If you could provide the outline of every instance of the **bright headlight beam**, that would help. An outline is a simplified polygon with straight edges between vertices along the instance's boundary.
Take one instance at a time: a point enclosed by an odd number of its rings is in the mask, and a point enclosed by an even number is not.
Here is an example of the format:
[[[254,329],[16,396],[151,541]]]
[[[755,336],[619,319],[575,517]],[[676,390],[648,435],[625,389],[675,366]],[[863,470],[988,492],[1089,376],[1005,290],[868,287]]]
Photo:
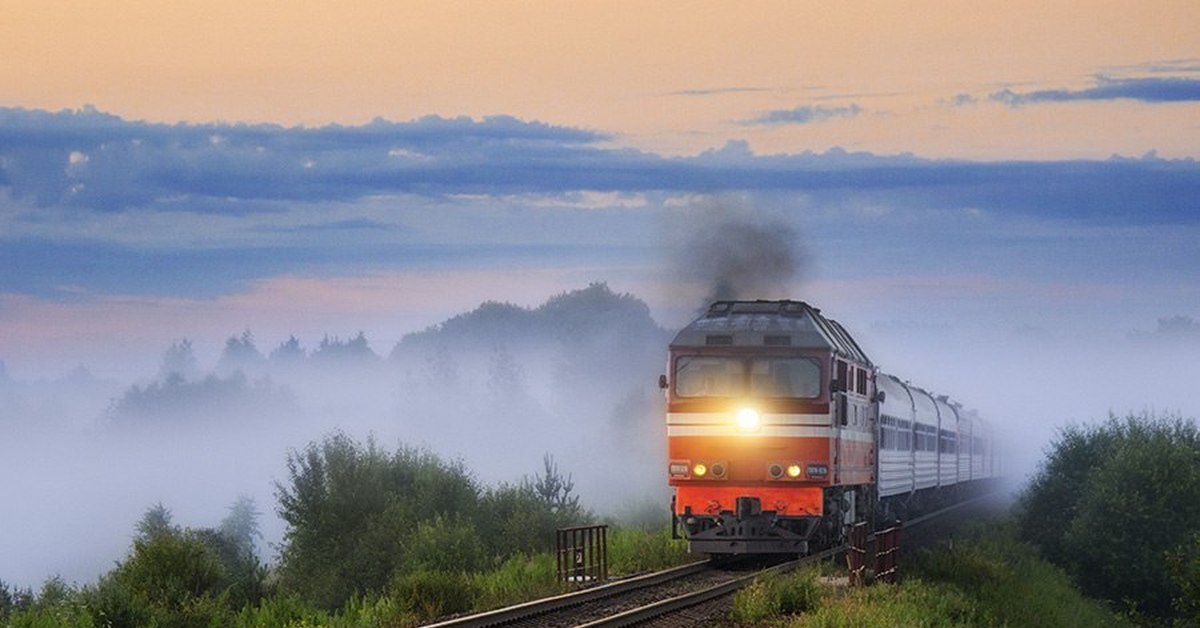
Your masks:
[[[744,431],[752,431],[757,430],[760,426],[761,418],[759,412],[752,408],[744,408],[739,410],[736,416],[736,423],[738,428]]]

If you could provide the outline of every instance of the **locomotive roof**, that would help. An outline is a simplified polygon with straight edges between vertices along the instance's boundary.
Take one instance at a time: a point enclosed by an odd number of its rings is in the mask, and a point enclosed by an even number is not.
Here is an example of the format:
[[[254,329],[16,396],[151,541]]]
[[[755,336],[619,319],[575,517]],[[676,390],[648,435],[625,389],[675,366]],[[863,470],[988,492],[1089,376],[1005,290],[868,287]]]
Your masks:
[[[753,301],[717,301],[710,306],[705,314],[681,330],[670,344],[672,348],[703,346],[766,347],[787,347],[828,349],[841,356],[869,365],[870,360],[846,330],[839,323],[822,315],[819,309],[801,301],[784,300],[776,301],[757,300]]]

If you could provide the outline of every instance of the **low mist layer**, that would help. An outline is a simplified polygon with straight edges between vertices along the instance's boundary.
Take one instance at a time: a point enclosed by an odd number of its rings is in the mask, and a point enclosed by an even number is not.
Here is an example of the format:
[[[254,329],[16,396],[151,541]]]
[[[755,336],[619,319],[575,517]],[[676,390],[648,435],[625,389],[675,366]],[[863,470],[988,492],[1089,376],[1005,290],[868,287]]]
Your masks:
[[[182,339],[165,348],[159,369],[136,382],[103,381],[81,367],[56,380],[22,381],[0,372],[0,455],[9,506],[0,515],[0,579],[18,586],[35,586],[56,573],[73,582],[89,582],[126,553],[134,525],[150,505],[163,503],[182,526],[215,526],[242,497],[250,498],[262,515],[259,554],[273,561],[283,534],[274,482],[286,477],[287,456],[338,431],[360,441],[372,436],[382,445],[424,447],[448,460],[460,459],[482,486],[516,481],[539,472],[544,454],[551,454],[565,474],[570,474],[584,506],[602,514],[657,508],[665,524],[667,499],[662,398],[653,381],[662,370],[670,333],[659,326],[642,300],[597,285],[558,295],[533,309],[492,301],[423,331],[411,333],[391,348],[375,348],[363,333],[303,340],[292,336],[267,345],[245,329],[231,334],[216,361],[206,364],[196,358],[202,348]],[[996,427],[1012,478],[1027,478],[1042,460],[1045,447],[1064,424],[1098,422],[1107,416],[1151,409],[1200,416],[1192,385],[1200,376],[1200,326],[1184,314],[1167,316],[1145,331],[1103,337],[1020,326],[998,328],[930,319],[906,323],[891,310],[842,307],[824,311],[844,323],[878,367],[976,409]]]
[[[405,338],[382,357],[363,335],[324,338],[311,350],[292,336],[272,349],[260,349],[251,331],[230,336],[216,365],[199,365],[192,343],[183,339],[166,349],[159,372],[134,385],[97,380],[82,369],[61,380],[35,383],[0,380],[5,438],[0,444],[13,504],[0,519],[0,579],[30,587],[53,574],[84,583],[110,567],[127,549],[133,524],[150,505],[162,502],[183,525],[213,525],[240,496],[252,498],[263,515],[261,554],[270,558],[283,532],[273,483],[284,476],[287,455],[336,431],[385,444],[424,447],[450,459],[461,459],[483,484],[518,481],[539,471],[545,454],[553,455],[589,508],[618,513],[650,502],[666,506],[666,489],[659,472],[666,453],[661,426],[661,397],[654,385],[668,338],[639,299],[596,285],[562,294],[533,309],[493,302]]]

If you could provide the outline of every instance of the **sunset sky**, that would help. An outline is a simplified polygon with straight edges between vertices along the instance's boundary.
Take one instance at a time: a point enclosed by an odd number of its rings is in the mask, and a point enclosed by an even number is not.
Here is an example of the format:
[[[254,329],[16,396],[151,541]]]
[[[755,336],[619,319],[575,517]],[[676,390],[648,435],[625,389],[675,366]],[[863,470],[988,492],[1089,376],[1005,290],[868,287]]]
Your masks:
[[[948,325],[1109,335],[1154,332],[1158,318],[1200,313],[1200,2],[744,2],[150,2],[90,3],[17,0],[0,6],[0,356],[12,376],[53,376],[83,362],[102,373],[136,377],[145,367],[122,352],[151,356],[182,336],[214,356],[223,338],[249,327],[269,346],[294,333],[312,347],[325,333],[347,336],[364,329],[382,354],[403,334],[491,298],[532,305],[552,294],[600,280],[644,297],[664,324],[678,324],[694,307],[670,262],[681,236],[715,212],[789,226],[800,234],[805,264],[788,295],[816,302],[865,330]]]

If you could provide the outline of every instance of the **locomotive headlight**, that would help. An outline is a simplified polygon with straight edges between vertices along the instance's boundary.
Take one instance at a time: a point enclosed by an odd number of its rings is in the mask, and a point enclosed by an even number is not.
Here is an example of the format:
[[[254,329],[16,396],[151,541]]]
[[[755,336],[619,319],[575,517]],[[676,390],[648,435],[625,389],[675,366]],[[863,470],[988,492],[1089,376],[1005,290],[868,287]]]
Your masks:
[[[738,428],[743,431],[755,431],[760,427],[761,419],[760,413],[756,410],[752,408],[743,408],[737,412],[736,419],[736,423]]]
[[[696,463],[692,469],[692,473],[694,477],[703,477],[707,474],[708,470],[707,466],[702,463]]]
[[[799,477],[802,473],[802,469],[800,465],[796,464],[792,464],[787,467],[786,472],[789,477],[794,479]]]

